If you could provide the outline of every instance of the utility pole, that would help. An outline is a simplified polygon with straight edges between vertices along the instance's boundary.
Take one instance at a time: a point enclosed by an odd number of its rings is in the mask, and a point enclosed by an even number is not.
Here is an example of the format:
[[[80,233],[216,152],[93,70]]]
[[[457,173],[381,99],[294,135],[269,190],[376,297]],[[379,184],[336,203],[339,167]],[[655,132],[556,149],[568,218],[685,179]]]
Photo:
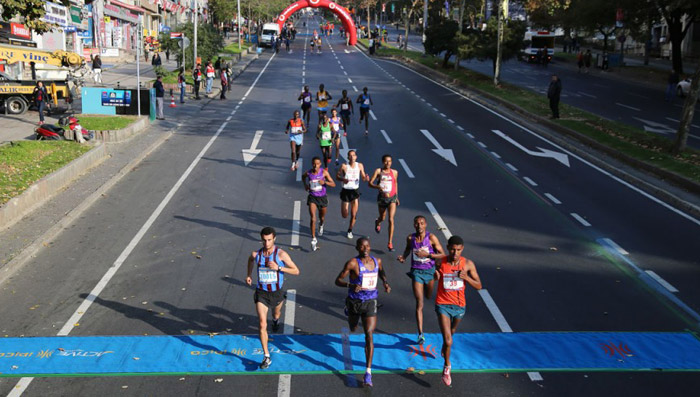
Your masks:
[[[238,46],[239,52],[241,49],[241,17],[240,4],[240,0],[237,0],[237,16],[238,42]]]
[[[198,0],[194,0],[195,9],[194,12],[194,41],[193,46],[194,44],[194,50],[193,65],[196,66],[197,62],[197,46],[198,14]]]
[[[141,47],[142,33],[142,20],[143,16],[139,14],[139,21],[137,31],[137,45],[136,58],[137,80],[137,85],[136,89],[137,93],[137,114],[140,118],[141,114],[141,103],[140,99],[141,95],[140,86],[141,86],[140,79],[140,67],[141,51],[142,45]]]
[[[500,72],[502,60],[502,50],[504,35],[504,24],[508,14],[508,0],[501,0],[498,8],[497,19],[498,17],[497,51],[497,56],[496,60],[494,73],[494,77],[493,81],[495,86],[498,86],[500,83]]]
[[[428,24],[428,0],[424,0],[423,19],[423,25],[422,42],[425,44],[427,38],[426,33],[425,34]]]

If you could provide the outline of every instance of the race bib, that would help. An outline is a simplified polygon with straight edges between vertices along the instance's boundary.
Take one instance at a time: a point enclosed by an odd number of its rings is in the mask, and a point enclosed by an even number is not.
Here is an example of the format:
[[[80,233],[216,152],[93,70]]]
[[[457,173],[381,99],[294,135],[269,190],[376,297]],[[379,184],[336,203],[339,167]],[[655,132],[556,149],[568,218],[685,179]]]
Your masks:
[[[331,124],[334,131],[337,132],[339,131],[339,123],[333,123]]]
[[[384,178],[383,176],[380,182],[380,188],[383,193],[387,194],[391,193],[392,189],[392,182],[389,178],[385,179]]]
[[[292,127],[291,130],[292,134],[299,134],[303,132],[302,127]]]
[[[325,95],[319,95],[319,101],[323,101],[327,98],[326,97]]]
[[[348,104],[341,104],[341,109],[344,110],[348,110],[349,108]]]
[[[361,287],[364,290],[376,290],[377,286],[378,274],[376,273],[365,273],[362,278],[362,282]]]
[[[317,192],[322,190],[323,187],[324,186],[319,183],[319,180],[311,180],[310,183],[310,190],[313,192]]]
[[[329,131],[323,131],[321,134],[321,139],[324,140],[331,140],[331,132]]]
[[[458,272],[443,274],[443,286],[445,290],[462,290],[464,287],[464,279],[459,278]]]
[[[365,104],[363,105],[370,105],[370,99],[368,98],[366,99],[365,99],[363,103]]]
[[[278,281],[278,272],[269,269],[260,267],[258,270],[258,281],[263,284],[276,284]]]
[[[426,253],[430,253],[428,247],[421,247],[421,248],[413,250],[413,260],[417,262],[426,262],[430,261],[430,257],[426,257],[422,258],[417,255],[417,252],[422,251]]]
[[[304,96],[304,101],[305,103],[309,103],[311,102],[311,98],[310,96],[306,96],[305,98]]]

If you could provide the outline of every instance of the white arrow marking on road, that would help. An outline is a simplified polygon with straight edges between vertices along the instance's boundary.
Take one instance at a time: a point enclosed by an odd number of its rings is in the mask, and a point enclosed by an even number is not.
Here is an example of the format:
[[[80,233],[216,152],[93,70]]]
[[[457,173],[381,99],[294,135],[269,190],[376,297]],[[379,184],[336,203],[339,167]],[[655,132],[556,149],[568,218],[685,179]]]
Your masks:
[[[348,144],[347,139],[344,135],[340,137],[341,141],[341,147],[342,147],[339,151],[340,154],[347,163],[348,160],[347,155],[350,150],[355,150],[353,149],[348,148]]]
[[[246,167],[259,153],[261,153],[263,149],[257,149],[257,146],[263,134],[263,130],[258,130],[256,132],[250,149],[244,149],[242,150],[244,162]]]
[[[552,158],[560,162],[565,166],[570,167],[568,156],[566,154],[538,147],[539,152],[533,151],[526,148],[509,136],[502,132],[498,130],[491,130],[496,134],[506,140],[526,153],[533,156],[540,157],[547,157]]]
[[[430,133],[428,130],[420,130],[425,136],[437,149],[432,149],[435,153],[442,157],[451,163],[455,166],[458,166],[452,150],[450,149],[444,149],[434,137]]]
[[[675,130],[666,124],[656,122],[635,117],[633,118],[644,123],[644,127],[645,131],[660,134],[672,134],[676,132]]]

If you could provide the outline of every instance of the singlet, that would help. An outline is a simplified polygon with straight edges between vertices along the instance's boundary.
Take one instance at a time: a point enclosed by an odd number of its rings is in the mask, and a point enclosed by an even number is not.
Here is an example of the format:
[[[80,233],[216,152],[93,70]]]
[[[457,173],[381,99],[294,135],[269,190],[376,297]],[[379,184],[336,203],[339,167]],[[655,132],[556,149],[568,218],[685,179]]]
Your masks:
[[[394,177],[393,170],[390,169],[388,172],[382,170],[380,174],[380,179],[379,184],[381,193],[385,195],[385,197],[394,197],[397,193],[397,187],[396,180]]]
[[[340,125],[341,119],[338,117],[334,118],[336,119],[332,118],[330,119],[330,123],[333,131],[337,133],[338,133],[340,129]]]
[[[375,257],[369,256],[374,262],[374,269],[370,270],[366,268],[359,256],[356,258],[359,268],[359,277],[354,279],[350,275],[350,285],[361,285],[362,289],[358,292],[355,292],[353,288],[349,288],[348,293],[348,297],[352,299],[358,299],[364,301],[372,299],[377,299],[378,295],[377,285],[378,279],[378,263]]]
[[[328,105],[327,93],[326,91],[320,92],[321,91],[317,92],[318,101],[317,106],[321,108],[329,106]]]
[[[312,98],[312,94],[309,92],[304,91],[301,95],[302,99],[302,107],[309,107],[311,106]]]
[[[369,94],[364,94],[364,93],[360,95],[362,98],[360,107],[363,108],[369,108],[371,103],[370,96]]]
[[[412,250],[411,267],[417,269],[421,269],[425,270],[430,269],[435,265],[435,261],[428,257],[422,258],[416,255],[416,252],[421,251],[425,251],[432,255],[435,252],[431,243],[430,238],[430,233],[426,231],[425,234],[425,238],[420,242],[416,240],[418,234],[413,233],[411,237],[412,243]]]
[[[355,190],[359,188],[360,174],[360,170],[359,163],[356,162],[354,167],[350,167],[349,162],[347,165],[346,163],[345,178],[349,181],[341,186],[344,189],[351,190]]]
[[[266,257],[263,253],[263,249],[259,250],[256,256],[258,282],[257,289],[264,291],[276,291],[281,289],[283,285],[283,273],[269,269],[268,263],[272,260],[280,267],[284,267],[284,262],[279,257],[278,247],[275,247],[271,255]]]
[[[350,98],[341,98],[339,101],[341,114],[342,113],[349,113],[350,111],[350,104],[352,103]]]
[[[293,119],[290,119],[288,123],[290,128],[290,133],[293,134],[299,134],[303,133],[303,120],[301,119],[297,120]]]
[[[446,256],[440,262],[437,270],[441,273],[441,277],[438,284],[438,289],[436,299],[436,304],[447,305],[454,305],[464,307],[466,306],[466,288],[465,281],[459,277],[458,271],[466,269],[466,259],[461,257],[458,265],[453,267]]]
[[[324,126],[325,125],[321,124],[320,129],[321,132],[320,137],[320,145],[323,146],[331,146],[332,144],[332,137],[331,124],[329,121],[328,125]]]
[[[326,196],[326,189],[325,184],[322,184],[318,181],[324,180],[324,169],[320,168],[318,174],[313,174],[311,170],[307,171],[307,175],[309,179],[310,195],[316,197],[321,197]]]

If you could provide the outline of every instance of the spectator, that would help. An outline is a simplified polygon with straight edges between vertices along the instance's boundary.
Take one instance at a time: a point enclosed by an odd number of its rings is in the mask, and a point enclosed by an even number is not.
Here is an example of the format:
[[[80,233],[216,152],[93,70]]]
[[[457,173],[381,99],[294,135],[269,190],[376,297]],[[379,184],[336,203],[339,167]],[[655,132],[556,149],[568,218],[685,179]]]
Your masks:
[[[93,76],[95,84],[100,83],[98,84],[102,84],[102,63],[101,59],[99,55],[95,55],[93,59],[92,60],[92,64]]]
[[[217,58],[216,62],[214,64],[214,68],[216,72],[220,71],[221,69],[221,59],[219,58]]]
[[[225,92],[226,94],[228,82],[228,77],[225,68],[222,68],[220,72],[221,87],[220,100],[222,100],[226,99]]]
[[[588,49],[585,54],[584,56],[585,72],[587,74],[589,73],[591,64],[592,62],[592,54],[590,49]]]
[[[170,50],[168,47],[165,52],[166,56],[166,61],[169,61],[170,51]]]
[[[195,100],[200,100],[199,92],[202,80],[201,64],[198,63],[193,71],[193,87],[195,95]]]
[[[165,120],[163,112],[163,105],[165,90],[162,81],[162,77],[159,75],[153,85],[154,90],[155,88],[156,102],[156,119],[161,120]]]
[[[602,69],[603,71],[607,71],[609,68],[609,57],[607,53],[608,52],[603,52],[602,59]]]
[[[155,52],[153,56],[151,62],[152,66],[157,67],[162,65],[162,61],[158,52]]]
[[[186,81],[184,73],[184,68],[179,69],[178,80],[178,86],[180,90],[180,103],[182,104],[184,103],[184,99],[186,87]]]
[[[669,102],[673,100],[674,92],[675,94],[676,87],[679,81],[679,75],[676,71],[675,69],[672,69],[668,77],[668,83],[665,96],[665,100]]]
[[[578,73],[581,73],[582,70],[584,65],[584,55],[580,50],[577,55],[577,61],[578,69]]]
[[[548,88],[547,95],[549,100],[550,106],[552,113],[551,119],[559,119],[559,104],[562,87],[561,82],[557,75],[552,75],[550,83]]]
[[[38,124],[40,125],[44,124],[44,110],[48,102],[49,98],[47,91],[42,82],[38,81],[34,89],[33,94],[33,98],[38,110],[40,120]]]
[[[229,91],[231,91],[233,76],[233,72],[231,66],[227,63],[225,68],[226,70],[227,78],[228,86],[227,84],[228,90]]]
[[[207,64],[205,72],[206,76],[206,88],[205,92],[208,96],[211,93],[212,89],[213,79],[214,79],[216,75],[214,67],[213,68],[212,64],[210,60]]]

